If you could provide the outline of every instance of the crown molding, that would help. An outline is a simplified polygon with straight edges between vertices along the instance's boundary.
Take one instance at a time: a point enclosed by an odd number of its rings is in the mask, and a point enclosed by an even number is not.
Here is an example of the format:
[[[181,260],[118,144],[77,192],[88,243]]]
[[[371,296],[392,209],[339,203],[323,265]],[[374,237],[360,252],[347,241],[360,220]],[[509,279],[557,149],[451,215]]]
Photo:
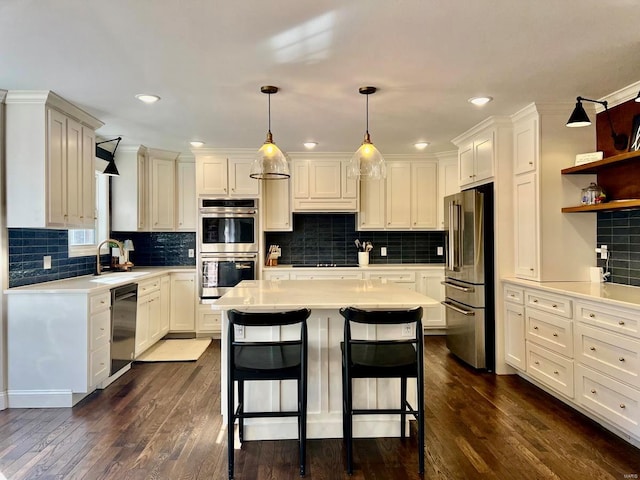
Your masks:
[[[607,101],[609,108],[619,105],[633,99],[635,99],[640,91],[640,81],[638,81],[612,93],[600,99],[600,101]],[[599,113],[604,111],[604,107],[600,105],[596,105],[596,112]]]

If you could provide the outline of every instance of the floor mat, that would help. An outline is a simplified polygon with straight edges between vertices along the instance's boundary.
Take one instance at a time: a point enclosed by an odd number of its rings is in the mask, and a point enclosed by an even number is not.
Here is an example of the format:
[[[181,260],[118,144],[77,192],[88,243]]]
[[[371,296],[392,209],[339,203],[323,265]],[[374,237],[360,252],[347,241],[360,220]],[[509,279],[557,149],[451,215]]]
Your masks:
[[[194,361],[198,359],[206,349],[211,342],[211,338],[197,338],[195,339],[175,339],[161,340],[138,357],[135,361],[148,362]]]

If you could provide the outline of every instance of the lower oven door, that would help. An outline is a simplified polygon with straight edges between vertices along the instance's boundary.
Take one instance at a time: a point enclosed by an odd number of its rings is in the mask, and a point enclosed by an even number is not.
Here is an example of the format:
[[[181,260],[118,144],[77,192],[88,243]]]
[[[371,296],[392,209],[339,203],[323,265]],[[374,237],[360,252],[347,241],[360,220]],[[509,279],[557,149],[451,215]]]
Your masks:
[[[482,369],[487,367],[486,358],[485,327],[485,313],[484,308],[475,308],[458,302],[450,298],[446,298],[442,303],[446,308],[446,322],[447,326],[446,335],[446,344],[451,353],[475,368]]]
[[[200,266],[200,297],[203,299],[215,299],[220,297],[243,280],[255,280],[256,276],[257,260],[257,253],[249,253],[247,254],[215,254],[202,256]]]

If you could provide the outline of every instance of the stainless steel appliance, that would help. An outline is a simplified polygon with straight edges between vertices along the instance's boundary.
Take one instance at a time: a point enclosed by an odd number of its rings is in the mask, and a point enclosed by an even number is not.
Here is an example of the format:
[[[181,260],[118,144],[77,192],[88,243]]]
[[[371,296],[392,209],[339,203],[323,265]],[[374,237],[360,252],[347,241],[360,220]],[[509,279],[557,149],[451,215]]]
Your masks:
[[[447,331],[446,342],[448,349],[455,355],[475,368],[493,370],[495,366],[495,345],[493,267],[493,185],[491,184],[446,197],[444,201],[445,215],[445,299]]]
[[[111,364],[110,375],[114,374],[133,361],[134,357],[135,349],[136,317],[137,305],[137,284],[133,283],[111,289]]]
[[[244,280],[255,280],[257,269],[257,261],[258,257],[257,253],[224,253],[220,254],[202,254],[200,264],[200,293],[201,301],[205,302],[217,299],[239,283]]]
[[[257,199],[224,199],[200,198],[199,214],[199,237],[201,253],[244,252],[258,252],[258,235],[259,237]]]

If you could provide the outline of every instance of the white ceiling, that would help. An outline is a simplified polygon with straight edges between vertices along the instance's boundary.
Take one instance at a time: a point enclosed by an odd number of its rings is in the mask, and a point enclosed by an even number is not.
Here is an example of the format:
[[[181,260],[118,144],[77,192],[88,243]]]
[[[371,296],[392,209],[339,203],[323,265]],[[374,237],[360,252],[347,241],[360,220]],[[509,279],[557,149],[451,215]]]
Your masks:
[[[432,142],[426,152],[453,150],[451,139],[490,115],[510,115],[531,102],[573,102],[578,95],[597,99],[640,80],[640,30],[638,26],[638,0],[216,0],[0,0],[0,89],[52,90],[106,123],[98,132],[102,137],[123,136],[123,144],[189,152],[189,140],[202,139],[208,147],[260,147],[267,131],[267,96],[259,92],[262,85],[277,85],[282,91],[271,97],[272,127],[275,142],[285,151],[301,151],[304,140],[319,141],[318,151],[356,151],[365,131],[365,97],[357,92],[361,85],[374,85],[380,90],[369,98],[369,129],[373,141],[382,153],[416,153],[412,143],[421,140]],[[148,107],[133,97],[141,92],[158,94],[163,100]],[[493,96],[495,101],[479,109],[466,100],[480,94]]]

